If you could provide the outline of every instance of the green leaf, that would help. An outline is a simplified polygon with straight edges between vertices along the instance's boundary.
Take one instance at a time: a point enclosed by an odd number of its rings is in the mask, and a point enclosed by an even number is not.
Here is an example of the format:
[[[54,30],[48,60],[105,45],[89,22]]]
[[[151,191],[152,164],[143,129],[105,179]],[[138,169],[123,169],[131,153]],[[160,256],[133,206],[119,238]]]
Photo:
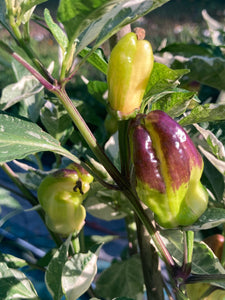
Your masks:
[[[194,242],[194,246],[192,264],[192,273],[205,275],[206,274],[225,274],[225,270],[217,258],[212,251],[207,245],[202,242]],[[178,265],[182,266],[183,260],[183,232],[176,230],[166,230],[161,232],[162,238],[169,253],[171,253]],[[224,284],[221,285],[224,286]]]
[[[90,249],[92,247],[96,246],[96,244],[105,244],[110,242],[119,238],[119,236],[113,235],[103,235],[105,236],[99,235],[87,235],[89,236],[85,236],[85,245],[86,249]]]
[[[40,4],[47,1],[48,0],[23,0],[19,2],[13,2],[15,3],[13,7],[14,8],[15,6],[15,10],[13,10],[17,13],[13,16],[17,18],[17,22],[19,25],[21,21],[23,24],[27,23],[30,19],[34,10],[36,7],[36,5]],[[20,9],[17,8],[20,7]]]
[[[126,297],[133,297],[140,293],[142,293],[144,285],[141,263],[139,256],[133,256],[128,259],[124,261],[119,261],[115,262],[107,269],[102,272],[96,283],[96,290],[95,288],[96,295],[102,298],[107,298],[112,299],[115,297],[122,297],[126,294]]]
[[[108,86],[106,82],[98,81],[89,81],[88,86],[87,84],[88,91],[92,96],[100,102],[104,104],[105,106],[106,102],[106,99],[104,99],[104,95],[108,88]]]
[[[77,49],[77,54],[88,45],[96,39],[95,44],[95,48],[99,46],[110,37],[126,25],[131,23],[140,17],[148,13],[151,9],[153,4],[153,0],[142,0],[138,1],[122,0],[124,1],[116,0],[112,0],[114,1],[109,1],[104,5],[101,6],[98,11],[93,12],[93,18],[88,27],[82,33],[79,37],[79,43]]]
[[[219,141],[215,135],[209,130],[203,128],[196,124],[195,123],[195,128],[199,131],[206,141],[210,148],[213,154],[219,159],[224,159],[225,161],[225,149],[223,143]]]
[[[99,246],[95,252],[89,251],[86,254],[82,253],[76,254],[68,261],[66,263],[63,269],[62,282],[62,287],[65,294],[68,300],[73,300],[79,298],[83,293],[87,291],[92,282],[97,271],[97,261],[99,253],[101,246]]]
[[[21,2],[20,0],[21,11],[23,15],[25,13],[34,7],[35,6],[44,2],[47,2],[47,0],[23,0]]]
[[[191,92],[186,90],[178,89],[179,88],[172,90],[167,95],[163,96],[158,100],[153,103],[152,104],[151,109],[154,110],[161,110],[165,112],[173,118],[175,118],[179,116],[185,112],[190,103],[193,99],[195,95],[195,92]]]
[[[225,201],[224,197],[225,185],[224,178],[225,180],[223,173],[216,168],[208,159],[204,157],[204,169],[203,173],[202,182],[213,194],[214,195],[217,202],[224,206],[224,201]],[[211,156],[215,159],[214,155]],[[225,171],[225,165],[224,167],[224,173]]]
[[[99,48],[94,51],[91,48],[85,47],[79,54],[82,58],[87,57],[87,61],[91,64],[97,69],[101,71],[102,73],[107,74],[108,65],[106,60],[104,56],[103,50]]]
[[[21,272],[17,270],[9,268],[6,263],[2,262],[0,262],[0,287],[1,285],[0,294],[0,300],[22,299],[31,300],[37,300],[39,299],[31,281]]]
[[[0,22],[3,26],[5,23],[5,26],[7,26],[6,19],[6,7],[5,0],[0,0]]]
[[[225,209],[219,208],[208,208],[200,217],[197,222],[194,223],[194,224],[187,227],[184,227],[184,230],[191,230],[195,231],[204,230],[216,227],[221,224],[224,223],[225,223]]]
[[[0,206],[5,206],[12,209],[22,209],[22,207],[20,203],[13,197],[12,196],[10,191],[6,189],[0,187]]]
[[[58,15],[57,13],[58,18],[64,25],[66,29],[67,33],[70,38],[73,36],[73,39],[77,38],[80,33],[92,22],[98,17],[100,17],[104,12],[104,6],[107,6],[107,2],[111,2],[113,1],[101,0],[103,1],[89,0],[87,1],[77,0],[76,3],[72,0],[61,0],[58,9]]]
[[[65,27],[70,40],[74,40],[79,37],[79,43],[76,52],[78,53],[95,40],[96,40],[95,49],[111,36],[121,29],[124,25],[131,23],[140,17],[146,14],[157,7],[169,1],[167,0],[136,0],[132,1],[128,0],[112,0],[108,1],[106,0],[99,1],[93,0],[89,0],[85,2],[81,0],[75,2],[72,0],[61,0],[58,12],[58,17]]]
[[[199,146],[199,148],[204,155],[218,171],[225,176],[225,161],[223,161],[219,159],[218,159],[212,154],[203,148],[204,147]]]
[[[52,18],[48,9],[46,8],[45,7],[44,14],[45,21],[54,37],[58,43],[64,53],[66,51],[68,44],[68,39],[66,35],[63,31],[59,26],[59,25],[54,22]]]
[[[14,72],[17,79],[17,82],[9,85],[4,88],[2,92],[2,96],[0,100],[0,109],[5,110],[11,107],[16,103],[20,102],[19,110],[17,107],[18,115],[28,118],[34,122],[38,121],[40,110],[44,102],[44,92],[43,87],[36,78],[29,73],[22,65],[15,61],[13,61],[12,66]]]
[[[190,79],[200,82],[202,84],[207,85],[220,90],[223,90],[225,85],[225,59],[220,57],[211,57],[197,56],[198,55],[191,57],[190,59],[186,58],[183,58],[184,62],[174,62],[173,66],[177,67],[178,64],[181,68],[187,68],[191,70],[188,76],[189,76]]]
[[[29,98],[43,90],[43,88],[39,82],[36,78],[29,74],[29,75],[24,76],[17,82],[9,85],[3,88],[2,95],[0,101],[0,108],[1,110],[5,110],[12,106],[13,105],[24,99]]]
[[[179,79],[184,75],[188,73],[190,71],[185,69],[173,70],[166,66],[166,65],[158,63],[154,63],[153,69],[150,77],[149,80],[144,97],[143,105],[145,106],[148,101],[154,102],[155,101],[164,96],[168,94],[171,94],[171,89],[175,88],[179,83]]]
[[[187,116],[180,120],[180,125],[184,126],[189,125],[194,123],[207,122],[212,122],[216,121],[225,120],[225,104],[206,104],[204,105],[200,105],[192,109],[191,111]]]
[[[170,44],[161,50],[160,49],[160,53],[169,52],[174,54],[172,55],[181,55],[186,57],[190,57],[194,55],[209,56],[213,56],[213,51],[215,47],[207,45],[208,44],[197,44],[177,43],[172,43],[174,44]]]
[[[201,242],[195,242],[194,244],[194,248],[192,266],[192,273],[205,275],[206,274],[219,274],[223,275],[225,274],[225,270],[219,261],[219,260],[214,254],[212,251],[205,243]],[[215,278],[215,282],[211,277],[210,284],[212,284],[218,286],[222,288],[225,288],[225,281],[223,278],[223,281],[217,281]]]
[[[43,131],[40,127],[33,123],[28,120],[14,117],[0,112],[0,163],[10,161],[16,159],[20,159],[24,158],[28,155],[38,152],[43,151],[51,151],[65,156],[71,159],[71,160],[79,162],[78,159],[67,150],[60,146],[59,142],[51,136]]]
[[[102,119],[98,116],[98,112],[96,112],[96,103],[95,106],[92,106],[88,103],[81,100],[76,100],[72,99],[73,103],[86,122],[91,124],[94,125],[98,126],[102,126]]]
[[[73,129],[73,125],[71,119],[68,114],[60,103],[56,102],[55,104],[47,100],[45,104],[42,108],[40,114],[41,120],[46,129],[51,135],[62,143],[62,144],[66,142],[69,137],[72,133]]]
[[[90,214],[96,217],[107,221],[121,219],[125,217],[126,215],[131,213],[131,208],[127,202],[127,199],[121,191],[111,190],[104,187],[100,184],[98,182],[94,182],[91,186],[87,199],[85,201],[85,207]]]
[[[68,252],[69,244],[70,246],[71,237],[69,237],[61,246],[55,253],[48,266],[45,276],[45,280],[48,290],[52,296],[54,300],[59,300],[63,297],[63,293],[61,285],[61,279],[63,271],[64,266],[67,260],[68,260],[68,255],[67,257]]]
[[[133,298],[121,297],[116,297],[118,298],[113,298],[113,300],[135,300]]]
[[[25,267],[23,266],[27,266],[27,262],[24,260],[9,254],[4,253],[0,253],[0,263],[5,263],[8,267],[9,268],[15,269]]]

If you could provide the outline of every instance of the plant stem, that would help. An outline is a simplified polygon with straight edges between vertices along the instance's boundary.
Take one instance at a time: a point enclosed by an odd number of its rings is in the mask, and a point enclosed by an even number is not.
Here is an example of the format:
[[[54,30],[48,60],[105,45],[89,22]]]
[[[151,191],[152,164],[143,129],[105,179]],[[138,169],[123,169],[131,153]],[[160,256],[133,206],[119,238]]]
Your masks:
[[[138,253],[137,236],[135,220],[133,215],[128,215],[125,217],[126,229],[128,239],[129,255],[131,256]]]
[[[130,166],[129,155],[128,136],[128,132],[129,120],[124,120],[126,121],[119,121],[118,124],[119,142],[120,155],[121,169],[121,173],[129,182],[130,172],[129,168]]]
[[[74,123],[80,132],[92,151],[95,155],[98,160],[101,161],[104,166],[111,176],[115,181],[120,181],[120,176],[119,172],[109,159],[105,154],[103,150],[98,144],[94,136],[81,116],[64,89],[58,89],[54,91],[53,91],[58,98],[59,98],[69,114]]]
[[[194,236],[194,232],[192,231],[185,231],[183,232],[184,238],[184,259],[182,269],[182,276],[183,278],[187,278],[189,275],[191,271],[192,259],[193,250]]]
[[[18,177],[9,166],[5,163],[1,165],[1,167],[3,170],[10,178],[13,182],[20,190],[29,202],[34,206],[38,205],[39,203],[37,199],[25,186],[19,179]]]
[[[15,40],[28,56],[30,58],[34,65],[40,73],[46,79],[50,82],[53,83],[54,81],[53,77],[50,75],[48,71],[41,62],[36,56],[31,48],[25,41],[27,38],[25,35],[25,39],[24,39],[21,33],[18,25],[16,24],[15,19],[12,13],[11,13],[9,17],[10,25],[13,31]],[[26,34],[27,32],[28,27],[26,29]],[[29,26],[29,24],[25,25],[27,26]]]
[[[75,234],[72,236],[72,237],[71,241],[73,249],[74,254],[76,254],[80,252],[80,248],[79,235]]]
[[[13,51],[4,43],[0,41],[0,46],[10,54],[27,69],[33,75],[37,78],[44,87],[56,95],[59,99],[67,111],[76,126],[86,141],[92,151],[108,172],[118,186],[125,195],[129,200],[133,207],[137,215],[145,226],[154,241],[155,245],[159,252],[161,257],[167,265],[170,270],[175,266],[173,259],[166,248],[160,237],[158,232],[145,213],[142,207],[136,194],[132,189],[129,182],[121,175],[117,169],[106,155],[103,150],[98,144],[94,136],[70,99],[67,94],[64,88],[62,88],[55,83],[55,86],[45,78],[26,61],[19,55]]]
[[[150,237],[143,224],[141,223],[139,218],[136,218],[137,232],[138,242],[140,249],[140,253],[142,265],[144,279],[145,283],[147,298],[149,300],[153,299],[156,300],[164,300],[163,289],[163,284],[161,274],[159,267],[159,262],[158,255],[154,246],[150,242]]]
[[[151,236],[162,258],[165,262],[170,270],[175,266],[173,259],[166,248],[159,235],[156,229],[152,223],[149,219],[142,207],[136,194],[132,189],[129,182],[121,175],[117,169],[106,155],[103,150],[98,144],[95,138],[85,122],[79,113],[64,89],[55,89],[54,92],[64,106],[73,121],[96,157],[102,164],[131,203],[137,215],[143,223]]]

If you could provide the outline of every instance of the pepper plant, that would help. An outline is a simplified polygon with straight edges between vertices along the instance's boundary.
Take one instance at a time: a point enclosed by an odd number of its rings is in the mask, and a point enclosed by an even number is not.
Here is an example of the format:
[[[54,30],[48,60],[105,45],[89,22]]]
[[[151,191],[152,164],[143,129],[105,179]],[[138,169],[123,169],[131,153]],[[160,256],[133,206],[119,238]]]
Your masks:
[[[224,78],[225,62],[222,35],[223,27],[217,28],[222,38],[215,43],[213,39],[203,45],[169,45],[153,52],[150,42],[146,40],[142,29],[133,29],[135,22],[169,0],[85,1],[61,0],[58,7],[56,19],[46,7],[43,16],[35,16],[35,6],[48,1],[41,0],[19,1],[0,0],[0,24],[10,37],[0,41],[1,56],[12,65],[17,81],[3,88],[0,103],[0,161],[1,167],[19,190],[18,194],[28,201],[41,217],[55,245],[45,256],[32,262],[5,253],[1,253],[0,299],[42,299],[25,273],[24,266],[40,269],[45,273],[45,283],[52,299],[145,299],[214,299],[225,298],[225,247],[221,246],[218,258],[212,243],[202,241],[214,230],[223,236],[225,219],[224,196],[225,153],[223,144],[225,119],[224,92],[213,102],[204,103],[197,95],[206,85],[222,91],[225,85]],[[98,258],[105,244],[117,236],[108,236],[91,239],[85,233],[86,212],[109,225],[111,220],[123,219],[127,234],[127,245],[120,257],[101,272],[98,268]],[[59,48],[59,59],[47,66],[38,55],[39,42],[34,43],[29,32],[31,21],[50,34]],[[88,96],[69,92],[81,79],[85,82]],[[98,76],[96,81],[84,76],[85,68],[90,65]],[[10,205],[6,187],[2,187],[5,196],[3,206]],[[191,89],[193,81],[198,81],[198,91]],[[23,176],[17,174],[15,165],[23,169]],[[2,218],[1,224],[14,215],[14,212]],[[46,165],[46,154],[52,161]],[[108,53],[105,44],[110,45]],[[210,18],[206,18],[210,27]],[[51,58],[51,46],[48,53]],[[199,73],[199,61],[202,68]]]

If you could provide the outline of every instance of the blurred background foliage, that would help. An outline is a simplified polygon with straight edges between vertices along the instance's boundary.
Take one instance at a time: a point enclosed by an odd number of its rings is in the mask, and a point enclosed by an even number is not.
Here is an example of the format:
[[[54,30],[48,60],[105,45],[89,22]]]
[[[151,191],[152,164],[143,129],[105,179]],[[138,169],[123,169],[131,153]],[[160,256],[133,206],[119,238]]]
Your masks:
[[[225,9],[224,0],[216,0],[212,1],[208,0],[171,0],[161,7],[150,13],[133,24],[132,27],[143,27],[146,31],[146,37],[152,44],[154,52],[162,45],[162,41],[170,44],[175,42],[184,43],[199,43],[202,41],[207,41],[209,34],[207,25],[202,16],[202,10],[205,9],[210,16],[220,22],[223,22],[225,17]],[[58,47],[48,31],[41,27],[33,21],[31,24],[30,34],[34,41],[34,49],[38,49],[41,60],[47,65],[49,64],[52,58],[58,59]],[[0,70],[1,74],[0,79],[0,96],[3,87],[10,83],[15,82],[15,78],[10,66],[10,58],[0,50]],[[38,5],[35,11],[36,15],[43,17],[43,11],[46,7],[50,10],[53,17],[56,17],[56,12],[58,1],[54,0],[49,0],[39,5]],[[80,72],[81,73],[90,80],[102,80],[103,75],[87,63]],[[76,95],[76,99],[82,94],[84,96],[86,86],[80,78],[79,73],[71,82],[70,87],[73,91],[75,79],[76,81]],[[0,38],[9,39],[8,33],[0,27]],[[102,46],[107,57],[109,53],[108,44]],[[57,68],[53,71],[57,73]],[[38,48],[35,47],[38,43]]]

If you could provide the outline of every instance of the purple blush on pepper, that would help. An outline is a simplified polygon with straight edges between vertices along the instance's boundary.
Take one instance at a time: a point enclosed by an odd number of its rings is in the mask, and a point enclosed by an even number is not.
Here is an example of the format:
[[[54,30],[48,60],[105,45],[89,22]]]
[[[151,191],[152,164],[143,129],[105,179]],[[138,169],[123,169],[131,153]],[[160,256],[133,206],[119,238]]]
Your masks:
[[[130,132],[131,155],[133,161],[136,180],[136,190],[141,200],[155,213],[158,223],[165,227],[172,228],[181,225],[191,225],[204,212],[207,206],[208,197],[207,193],[201,184],[200,180],[203,169],[203,161],[200,154],[195,147],[191,139],[183,128],[174,120],[162,111],[157,110],[151,112],[147,115],[140,115],[132,122]]]

